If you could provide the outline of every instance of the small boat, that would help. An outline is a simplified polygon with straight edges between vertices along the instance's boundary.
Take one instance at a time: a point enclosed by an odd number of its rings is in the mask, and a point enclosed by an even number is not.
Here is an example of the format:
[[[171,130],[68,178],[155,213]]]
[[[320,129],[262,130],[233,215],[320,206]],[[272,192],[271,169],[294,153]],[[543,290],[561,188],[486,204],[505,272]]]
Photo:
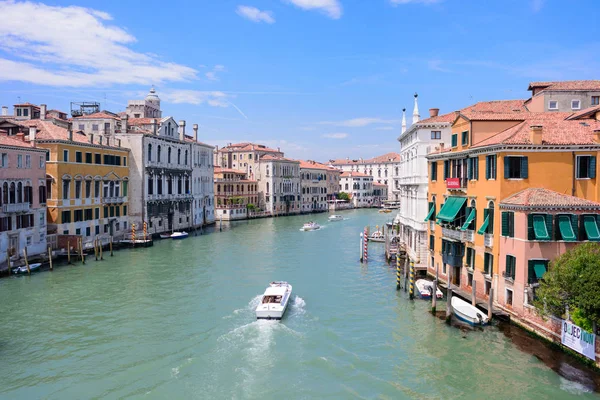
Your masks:
[[[419,279],[414,283],[419,293],[420,297],[426,299],[430,299],[433,291],[433,282],[423,279]],[[444,296],[440,289],[436,287],[436,296],[439,300]]]
[[[292,291],[292,286],[286,282],[281,281],[270,282],[270,286],[266,290],[263,295],[260,302],[255,311],[257,319],[266,319],[270,320],[273,319],[280,320],[283,316],[287,308]]]
[[[163,239],[170,239],[172,234],[170,233],[162,233],[161,235],[160,233],[160,238]]]
[[[382,213],[391,213],[391,210],[389,209],[381,209],[377,212]]]
[[[28,266],[24,265],[13,269],[12,272],[14,274],[25,274],[29,271],[27,271],[27,267]],[[41,267],[41,263],[32,263],[34,264],[29,264],[29,270],[32,272],[40,268]]]
[[[309,222],[304,224],[302,230],[305,231],[311,231],[320,229],[320,225],[314,222]]]
[[[452,297],[451,303],[453,311],[457,318],[472,325],[484,325],[488,323],[488,319],[487,315],[482,312],[478,309],[467,302],[457,297]]]
[[[343,220],[343,217],[340,215],[333,215],[329,216],[328,220],[331,221],[338,221]]]
[[[174,240],[178,240],[187,238],[188,237],[188,233],[186,232],[174,232],[174,233],[170,235],[170,238]]]
[[[368,239],[369,241],[378,242],[384,242],[385,240],[385,238],[382,232],[378,230],[376,231],[375,231],[370,235]]]

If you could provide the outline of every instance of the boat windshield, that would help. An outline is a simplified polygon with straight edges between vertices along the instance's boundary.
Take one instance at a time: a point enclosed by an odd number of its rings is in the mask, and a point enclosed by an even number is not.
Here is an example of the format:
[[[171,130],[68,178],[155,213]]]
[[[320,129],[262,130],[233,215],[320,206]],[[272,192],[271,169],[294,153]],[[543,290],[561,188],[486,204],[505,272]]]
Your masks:
[[[264,296],[262,302],[262,304],[268,304],[277,303],[277,304],[281,303],[282,297],[281,295],[276,295],[278,296]]]

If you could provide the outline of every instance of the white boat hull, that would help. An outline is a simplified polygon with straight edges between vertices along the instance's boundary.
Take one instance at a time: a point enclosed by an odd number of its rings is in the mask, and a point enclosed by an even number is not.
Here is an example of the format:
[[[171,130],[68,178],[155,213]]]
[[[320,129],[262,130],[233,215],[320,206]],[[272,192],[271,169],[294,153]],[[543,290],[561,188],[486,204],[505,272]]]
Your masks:
[[[13,273],[16,274],[25,274],[28,272],[27,267],[28,266],[23,266],[13,269]],[[30,264],[29,267],[30,271],[32,272],[40,268],[41,267],[41,263],[32,263],[34,264]]]
[[[188,233],[186,232],[175,232],[169,237],[174,240],[179,240],[184,239],[188,237]]]
[[[271,294],[268,289],[262,297],[260,303],[257,307],[255,311],[256,317],[257,319],[276,320],[281,320],[286,312],[292,293],[292,286],[286,283],[285,282],[285,286],[279,286],[283,288],[280,294],[282,298],[280,303],[264,303],[263,300],[267,295]]]
[[[343,220],[343,217],[339,215],[334,215],[336,216],[331,216],[327,219],[330,221],[339,221]]]
[[[430,299],[432,295],[433,282],[425,279],[420,279],[414,282],[420,297],[423,298]],[[440,289],[436,287],[436,296],[439,300],[444,296]]]
[[[456,317],[463,321],[468,323],[472,325],[484,325],[488,323],[488,317],[482,312],[478,309],[467,302],[457,297],[452,297],[451,303],[453,311]]]

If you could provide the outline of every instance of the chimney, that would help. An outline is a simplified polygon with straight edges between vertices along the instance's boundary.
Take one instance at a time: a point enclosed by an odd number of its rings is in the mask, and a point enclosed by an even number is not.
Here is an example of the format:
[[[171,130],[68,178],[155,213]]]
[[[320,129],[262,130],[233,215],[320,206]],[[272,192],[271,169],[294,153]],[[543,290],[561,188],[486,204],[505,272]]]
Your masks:
[[[72,124],[70,121],[68,124],[67,132],[68,130],[68,139],[69,141],[73,141],[73,137]]]
[[[532,144],[537,145],[541,145],[542,143],[542,139],[543,127],[540,125],[531,125],[530,128],[530,140]]]
[[[45,120],[46,119],[47,109],[47,105],[45,104],[40,104],[40,118],[41,120]]]
[[[280,147],[277,148],[278,152],[280,152]]]
[[[157,135],[157,121],[156,119],[152,119],[151,123],[152,127],[152,131],[153,135]]]
[[[20,132],[15,135],[17,140],[25,141],[24,134],[25,133]]]
[[[36,127],[32,126],[30,127],[29,128],[29,141],[31,142],[35,142],[36,138]]]
[[[6,106],[2,106],[2,110],[1,115],[4,116],[8,116],[8,107]]]
[[[121,133],[126,133],[128,132],[127,128],[128,120],[128,115],[126,114],[121,117]]]
[[[184,141],[185,139],[185,129],[186,121],[184,120],[180,120],[179,123],[179,137],[180,141]]]
[[[94,133],[90,134],[90,143],[93,144],[94,142],[94,134],[92,134]]]
[[[441,151],[442,150],[444,149],[444,143],[443,142],[439,144],[441,145],[439,146]]]
[[[600,121],[600,111],[597,111],[595,114],[595,119],[596,121]]]
[[[198,124],[193,124],[194,138],[194,139],[197,143],[198,139]]]
[[[439,114],[439,108],[430,108],[429,111],[430,117],[437,117]]]

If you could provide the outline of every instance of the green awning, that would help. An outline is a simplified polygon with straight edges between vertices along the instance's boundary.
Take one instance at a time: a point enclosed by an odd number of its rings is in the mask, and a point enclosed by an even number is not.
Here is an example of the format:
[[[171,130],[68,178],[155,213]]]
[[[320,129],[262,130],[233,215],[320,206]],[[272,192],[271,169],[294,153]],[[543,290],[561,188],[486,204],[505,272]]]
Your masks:
[[[584,225],[584,226],[588,240],[592,240],[595,241],[600,240],[600,231],[599,231],[595,216],[587,215],[583,217]]]
[[[475,218],[476,210],[473,208],[467,218],[465,222],[461,228],[461,231],[463,231],[467,230],[469,226]]]
[[[558,217],[558,225],[561,235],[562,239],[566,241],[576,241],[576,236],[573,229],[570,216],[562,215]]]
[[[466,197],[449,196],[446,200],[436,218],[440,221],[451,222],[455,220],[456,216],[466,201]]]
[[[485,234],[487,230],[489,223],[489,214],[484,220],[483,224],[482,225],[477,232],[479,234]]]
[[[429,211],[425,219],[424,218],[424,222],[426,222],[430,220],[433,214],[435,209],[435,205],[432,205],[432,206]]]
[[[533,218],[533,225],[535,237],[536,240],[549,240],[550,236],[547,229],[545,219],[543,215],[534,215]]]
[[[534,261],[534,269],[537,279],[541,279],[546,272],[546,265],[544,261]]]

